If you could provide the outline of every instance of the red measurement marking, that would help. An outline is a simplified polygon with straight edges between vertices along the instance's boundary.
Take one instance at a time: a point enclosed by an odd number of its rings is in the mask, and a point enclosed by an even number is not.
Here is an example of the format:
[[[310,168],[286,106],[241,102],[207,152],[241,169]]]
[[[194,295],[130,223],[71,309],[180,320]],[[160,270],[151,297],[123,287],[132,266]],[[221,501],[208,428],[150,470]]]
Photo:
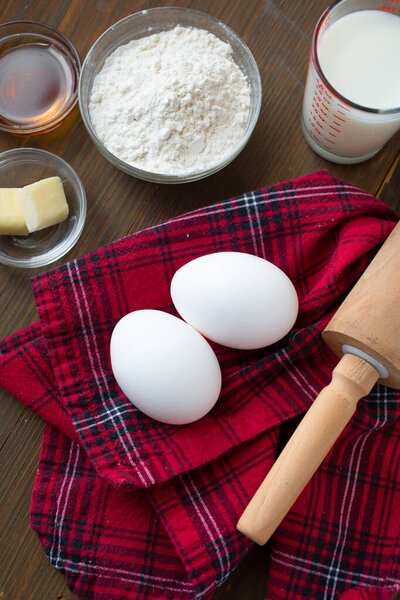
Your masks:
[[[329,135],[333,137],[336,137],[336,135],[331,132],[328,132],[328,136]]]
[[[346,122],[345,119],[342,118],[335,114],[334,116],[336,116],[334,117],[345,123]]]
[[[323,128],[322,127],[318,121],[314,118],[313,119],[313,123],[318,126],[321,130],[321,132]]]
[[[347,110],[345,111],[350,112],[350,109],[344,106],[339,103],[338,102],[338,106],[344,110]]]
[[[340,133],[342,132],[331,125],[329,125],[329,127],[339,133]]]
[[[331,16],[329,13],[321,25],[321,33],[322,33],[328,28],[331,17]]]
[[[316,135],[320,136],[323,132],[323,130],[321,129],[317,129],[316,124],[312,123],[313,129]]]
[[[395,12],[396,10],[396,8],[394,7],[384,6],[384,5],[380,7],[382,9],[380,10],[385,10],[391,12]]]
[[[328,138],[324,138],[325,140],[334,145],[336,143]]]
[[[341,126],[340,123],[337,122],[333,119],[332,119],[335,124],[339,127]]]
[[[345,115],[345,113],[341,112],[343,111],[337,110],[337,112],[343,115]]]

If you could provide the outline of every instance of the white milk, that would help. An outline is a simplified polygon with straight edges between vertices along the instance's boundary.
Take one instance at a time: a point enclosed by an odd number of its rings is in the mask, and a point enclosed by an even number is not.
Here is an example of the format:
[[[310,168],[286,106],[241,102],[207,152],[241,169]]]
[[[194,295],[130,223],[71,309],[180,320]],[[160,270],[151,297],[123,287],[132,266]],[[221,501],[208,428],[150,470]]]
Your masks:
[[[321,69],[331,86],[347,99],[361,106],[360,111],[335,97],[320,79],[310,59],[310,63],[303,108],[303,127],[308,141],[315,150],[327,158],[331,158],[330,153],[344,159],[339,162],[358,162],[374,155],[395,132],[400,126],[400,110],[395,114],[390,115],[374,114],[362,110],[362,107],[385,110],[400,108],[400,78],[399,74],[400,54],[400,17],[382,10],[366,10],[348,14],[333,23],[323,24],[319,37],[317,51]]]
[[[322,36],[318,48],[318,55],[321,68],[326,78],[337,91],[351,101],[366,107],[380,109],[390,109],[400,107],[400,17],[380,10],[366,10],[346,15],[331,25]]]

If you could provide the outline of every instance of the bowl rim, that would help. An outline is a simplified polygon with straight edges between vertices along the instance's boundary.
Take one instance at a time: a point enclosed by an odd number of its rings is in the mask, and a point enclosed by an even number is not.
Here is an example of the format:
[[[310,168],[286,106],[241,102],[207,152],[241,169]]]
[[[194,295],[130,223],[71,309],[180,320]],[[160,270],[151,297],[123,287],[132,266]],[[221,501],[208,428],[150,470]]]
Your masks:
[[[75,227],[69,237],[47,252],[34,257],[17,259],[10,258],[0,252],[0,264],[21,268],[34,268],[49,265],[61,258],[74,246],[80,237],[85,226],[87,211],[87,198],[85,189],[79,176],[73,167],[64,159],[57,155],[42,149],[31,147],[24,147],[22,148],[14,148],[0,153],[0,172],[6,160],[8,165],[11,160],[28,159],[29,155],[35,155],[46,160],[48,165],[52,163],[57,163],[66,170],[74,181],[77,187],[80,210]]]
[[[240,153],[251,137],[259,117],[262,103],[262,84],[258,65],[250,49],[240,36],[230,27],[212,15],[205,12],[190,8],[175,6],[165,6],[141,10],[130,14],[116,22],[104,31],[95,41],[90,48],[85,58],[82,66],[78,89],[78,100],[82,120],[92,140],[98,149],[109,162],[126,173],[139,179],[156,183],[170,184],[191,182],[204,178],[217,172],[233,161]],[[254,105],[253,117],[244,130],[245,134],[237,142],[230,152],[218,162],[200,171],[192,171],[179,175],[175,174],[157,173],[141,169],[123,161],[107,149],[97,135],[90,118],[89,111],[83,106],[82,93],[82,86],[83,76],[93,53],[107,35],[132,18],[138,18],[142,15],[155,12],[164,13],[171,12],[198,15],[203,18],[214,23],[228,34],[237,40],[247,55],[253,67],[255,81],[257,92],[252,98]]]
[[[78,100],[78,89],[81,70],[82,66],[78,51],[72,41],[64,34],[56,28],[46,23],[39,21],[19,19],[15,20],[0,23],[0,42],[5,39],[20,35],[36,35],[28,30],[25,32],[17,32],[6,36],[2,36],[2,32],[6,27],[19,26],[28,26],[33,25],[43,29],[49,40],[55,40],[54,34],[60,37],[71,54],[74,60],[70,62],[77,81],[77,85],[67,104],[62,108],[64,109],[51,119],[36,126],[18,126],[14,127],[0,122],[0,131],[17,135],[29,135],[48,132],[56,127],[70,114],[77,104]]]

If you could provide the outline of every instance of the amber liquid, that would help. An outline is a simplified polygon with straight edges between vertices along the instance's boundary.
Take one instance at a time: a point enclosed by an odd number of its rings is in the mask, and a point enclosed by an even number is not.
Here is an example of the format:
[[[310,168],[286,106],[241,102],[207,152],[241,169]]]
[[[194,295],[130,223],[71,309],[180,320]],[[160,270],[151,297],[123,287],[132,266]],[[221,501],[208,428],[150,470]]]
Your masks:
[[[53,120],[68,106],[77,86],[76,76],[69,59],[55,46],[45,43],[26,43],[12,48],[0,55],[0,121],[9,124],[25,126],[39,126]]]

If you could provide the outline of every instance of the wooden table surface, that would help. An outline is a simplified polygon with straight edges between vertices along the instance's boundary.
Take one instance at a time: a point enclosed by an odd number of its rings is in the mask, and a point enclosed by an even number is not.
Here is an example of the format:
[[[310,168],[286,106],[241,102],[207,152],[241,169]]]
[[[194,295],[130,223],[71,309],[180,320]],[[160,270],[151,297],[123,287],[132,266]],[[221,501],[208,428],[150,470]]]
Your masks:
[[[162,5],[186,6],[212,14],[234,29],[250,47],[258,64],[263,84],[263,100],[260,118],[249,144],[233,163],[215,175],[199,182],[184,185],[161,186],[137,180],[117,170],[102,157],[89,139],[77,108],[62,126],[50,133],[28,138],[0,134],[0,152],[25,145],[42,148],[61,156],[73,166],[81,177],[87,193],[88,211],[86,226],[78,244],[57,265],[132,232],[198,207],[221,201],[234,195],[324,168],[378,196],[394,209],[399,209],[400,175],[399,134],[378,155],[366,163],[354,166],[341,166],[324,161],[311,151],[301,135],[300,116],[311,34],[316,21],[327,4],[320,0],[218,0],[176,0],[172,2],[124,0],[3,0],[0,4],[0,22],[22,19],[41,21],[57,28],[72,40],[83,60],[92,44],[105,29],[115,22],[133,12]],[[43,422],[6,392],[0,389],[0,600],[71,600],[76,597],[67,589],[63,576],[50,566],[34,533],[29,529],[29,504],[40,450]],[[31,270],[15,269],[0,265],[0,339],[33,322],[36,314],[30,288],[30,277],[42,269]],[[219,600],[260,600],[264,598],[267,581],[267,552],[264,547],[253,550],[237,571],[214,597]]]

